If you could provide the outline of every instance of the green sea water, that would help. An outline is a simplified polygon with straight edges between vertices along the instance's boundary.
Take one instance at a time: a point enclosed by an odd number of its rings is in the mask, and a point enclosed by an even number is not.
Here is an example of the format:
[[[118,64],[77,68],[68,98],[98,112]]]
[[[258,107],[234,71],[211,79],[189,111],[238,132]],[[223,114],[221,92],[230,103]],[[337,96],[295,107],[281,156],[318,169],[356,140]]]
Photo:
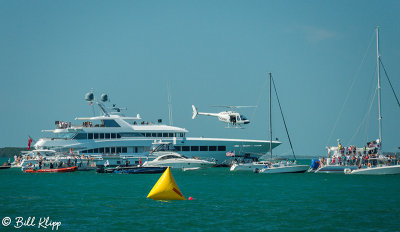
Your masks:
[[[92,172],[24,174],[18,169],[0,170],[0,220],[10,216],[11,222],[9,226],[0,225],[0,231],[51,231],[52,227],[38,228],[39,219],[49,217],[50,220],[62,222],[57,231],[400,231],[400,176],[353,176],[337,174],[274,174],[270,175],[250,173],[233,173],[227,168],[213,168],[206,170],[183,172],[179,170],[173,170],[173,175],[181,191],[187,198],[191,196],[195,200],[165,202],[146,199],[147,195],[161,174],[99,174]],[[24,226],[18,229],[14,228],[17,216],[25,219],[35,217],[35,226]],[[308,164],[309,160],[301,161]]]

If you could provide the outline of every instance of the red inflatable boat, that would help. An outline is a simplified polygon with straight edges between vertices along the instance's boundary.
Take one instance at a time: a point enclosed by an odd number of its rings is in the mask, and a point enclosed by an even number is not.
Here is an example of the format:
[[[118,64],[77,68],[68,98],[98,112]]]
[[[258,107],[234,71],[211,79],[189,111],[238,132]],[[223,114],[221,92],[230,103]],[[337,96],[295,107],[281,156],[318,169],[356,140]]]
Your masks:
[[[73,172],[77,170],[77,166],[73,166],[73,167],[60,168],[50,169],[40,169],[36,170],[32,169],[25,170],[25,173],[44,173],[61,172]]]

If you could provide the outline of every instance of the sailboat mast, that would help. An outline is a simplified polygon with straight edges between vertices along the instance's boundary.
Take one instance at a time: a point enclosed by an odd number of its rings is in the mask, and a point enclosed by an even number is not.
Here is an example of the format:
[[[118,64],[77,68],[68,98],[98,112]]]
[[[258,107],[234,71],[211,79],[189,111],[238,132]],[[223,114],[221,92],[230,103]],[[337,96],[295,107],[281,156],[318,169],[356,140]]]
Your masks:
[[[376,27],[376,31],[377,51],[377,66],[378,86],[377,84],[378,90],[378,111],[379,117],[378,115],[379,133],[379,151],[382,151],[382,124],[381,105],[381,95],[380,76],[380,63],[379,44],[379,27]]]
[[[270,149],[271,161],[272,159],[272,108],[271,103],[272,97],[271,99],[272,93],[271,95],[272,91],[271,87],[272,85],[272,75],[273,74],[269,73],[269,116],[270,132]]]

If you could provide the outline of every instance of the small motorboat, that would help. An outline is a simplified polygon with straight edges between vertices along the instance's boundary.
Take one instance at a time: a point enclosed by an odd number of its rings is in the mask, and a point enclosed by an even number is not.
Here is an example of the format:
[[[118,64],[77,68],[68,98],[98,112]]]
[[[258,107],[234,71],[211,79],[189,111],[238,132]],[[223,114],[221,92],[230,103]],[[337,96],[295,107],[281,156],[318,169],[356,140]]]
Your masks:
[[[77,170],[77,166],[72,166],[74,167],[55,168],[51,169],[27,169],[26,168],[25,173],[48,173],[65,172],[73,172]]]
[[[167,168],[168,167],[150,166],[145,167],[141,166],[132,166],[120,167],[108,168],[104,168],[104,166],[98,166],[96,170],[97,173],[108,173],[127,174],[149,174],[160,173],[164,172]]]
[[[175,168],[184,169],[188,169],[188,168],[193,170],[193,168],[199,169],[212,167],[216,163],[210,161],[202,160],[198,158],[189,158],[178,153],[174,152],[168,152],[168,153],[160,155],[155,159],[151,161],[146,161],[143,165],[143,167],[150,166],[159,166]]]
[[[11,163],[9,162],[5,162],[1,167],[0,165],[0,169],[7,169],[11,168]]]

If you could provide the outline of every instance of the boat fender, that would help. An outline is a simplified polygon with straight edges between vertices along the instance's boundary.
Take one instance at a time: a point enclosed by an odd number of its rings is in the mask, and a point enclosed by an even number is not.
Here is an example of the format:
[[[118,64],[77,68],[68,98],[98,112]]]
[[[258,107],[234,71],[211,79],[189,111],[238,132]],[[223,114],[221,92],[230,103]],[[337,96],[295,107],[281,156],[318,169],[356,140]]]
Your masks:
[[[313,170],[317,170],[318,169],[320,165],[320,161],[317,159],[313,159],[311,165],[311,167]]]
[[[347,168],[345,169],[344,170],[345,175],[346,174],[350,174],[352,172],[351,169]]]

